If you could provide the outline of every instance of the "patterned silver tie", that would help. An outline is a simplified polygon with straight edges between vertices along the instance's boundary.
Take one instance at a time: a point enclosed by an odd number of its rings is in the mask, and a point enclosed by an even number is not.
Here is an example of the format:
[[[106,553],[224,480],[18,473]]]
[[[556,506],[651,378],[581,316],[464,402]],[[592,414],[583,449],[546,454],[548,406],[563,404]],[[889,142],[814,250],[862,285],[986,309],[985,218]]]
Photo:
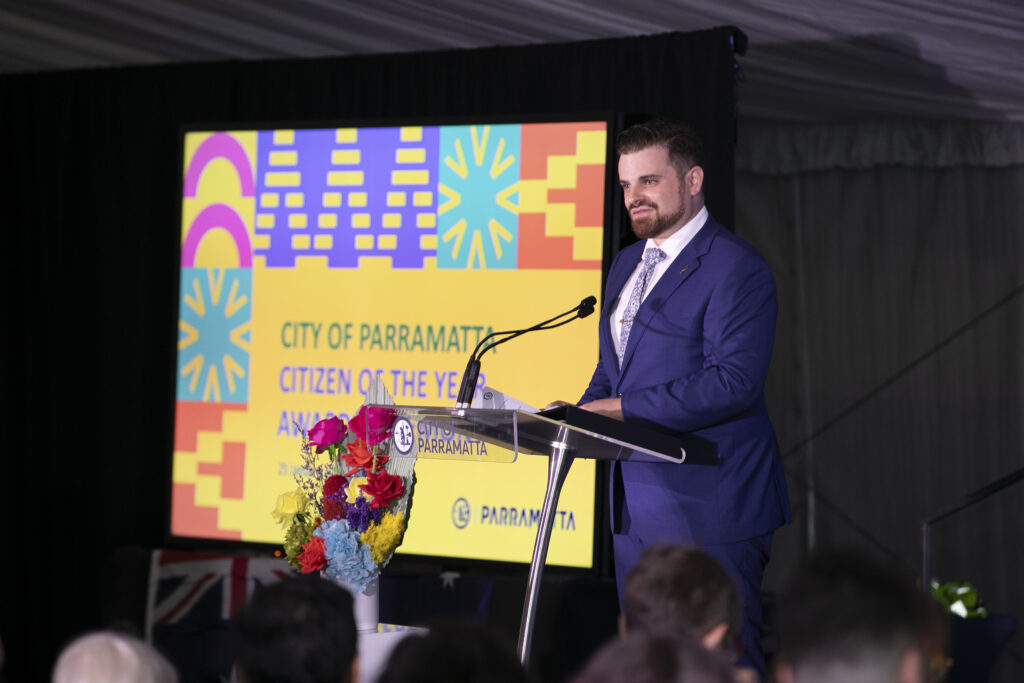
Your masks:
[[[632,325],[643,298],[650,277],[656,265],[666,258],[665,252],[657,248],[652,248],[645,251],[643,257],[643,271],[635,283],[622,319],[622,323],[620,335],[619,362],[621,367]]]

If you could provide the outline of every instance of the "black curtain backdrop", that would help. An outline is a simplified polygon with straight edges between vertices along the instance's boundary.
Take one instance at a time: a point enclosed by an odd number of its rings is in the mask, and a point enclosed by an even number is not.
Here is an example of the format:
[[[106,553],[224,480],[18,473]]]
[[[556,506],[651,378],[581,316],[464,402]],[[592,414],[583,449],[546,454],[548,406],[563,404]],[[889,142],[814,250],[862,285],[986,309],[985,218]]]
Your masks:
[[[734,64],[731,27],[693,33],[543,46],[316,60],[153,67],[8,76],[0,77],[0,125],[4,174],[1,218],[5,240],[3,354],[5,371],[4,433],[10,437],[2,466],[3,572],[0,632],[7,654],[7,681],[46,681],[59,647],[85,630],[108,626],[121,595],[133,594],[131,565],[163,542],[169,455],[171,451],[176,327],[180,126],[204,122],[236,127],[248,124],[457,115],[517,115],[612,111],[669,115],[688,121],[705,137],[708,155],[708,204],[720,222],[733,225]]]

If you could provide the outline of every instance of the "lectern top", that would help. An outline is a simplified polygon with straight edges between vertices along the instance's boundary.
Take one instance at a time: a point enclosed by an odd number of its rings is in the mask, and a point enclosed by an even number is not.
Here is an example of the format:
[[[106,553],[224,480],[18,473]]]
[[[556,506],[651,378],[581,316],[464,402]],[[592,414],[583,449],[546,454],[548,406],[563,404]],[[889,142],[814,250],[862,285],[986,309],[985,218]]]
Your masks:
[[[367,405],[369,412],[384,411],[395,420],[395,446],[405,444],[416,457],[512,462],[518,453],[548,456],[554,446],[561,444],[575,457],[598,459],[682,463],[688,459],[682,439],[569,406],[550,411],[534,412],[522,410],[390,405]]]

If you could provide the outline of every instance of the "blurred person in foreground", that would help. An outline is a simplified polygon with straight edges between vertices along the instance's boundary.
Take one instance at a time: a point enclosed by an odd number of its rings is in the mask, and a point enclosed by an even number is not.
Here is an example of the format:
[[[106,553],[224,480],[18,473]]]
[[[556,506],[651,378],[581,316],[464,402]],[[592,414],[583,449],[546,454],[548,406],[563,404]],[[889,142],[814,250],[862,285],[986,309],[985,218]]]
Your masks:
[[[86,634],[77,638],[64,648],[58,658],[53,672],[52,683],[177,683],[178,677],[174,668],[166,658],[148,644],[130,635],[107,631]]]
[[[726,663],[735,664],[741,647],[738,635],[741,622],[741,604],[738,590],[733,579],[716,559],[701,549],[680,545],[657,544],[646,547],[626,580],[623,609],[618,623],[621,635],[637,632],[671,634],[685,632],[697,639],[708,650],[716,654]],[[757,681],[756,670],[743,667],[734,672],[739,681]]]
[[[358,679],[357,634],[351,593],[334,583],[317,575],[304,575],[284,580],[258,589],[236,620],[237,640],[236,675],[239,683],[352,683]]]
[[[512,645],[487,625],[468,619],[447,619],[433,624],[427,630],[410,634],[396,644],[376,683],[529,683],[530,679],[521,664]]]
[[[733,671],[722,659],[706,649],[699,640],[684,632],[674,634],[637,631],[611,641],[601,648],[590,660],[582,672],[573,679],[571,683],[735,683]]]
[[[853,550],[830,550],[813,555],[789,580],[780,596],[776,623],[779,645],[776,673],[779,683],[926,683],[943,680],[947,662],[944,652],[948,635],[946,619],[937,602],[917,586],[913,578],[872,556]]]

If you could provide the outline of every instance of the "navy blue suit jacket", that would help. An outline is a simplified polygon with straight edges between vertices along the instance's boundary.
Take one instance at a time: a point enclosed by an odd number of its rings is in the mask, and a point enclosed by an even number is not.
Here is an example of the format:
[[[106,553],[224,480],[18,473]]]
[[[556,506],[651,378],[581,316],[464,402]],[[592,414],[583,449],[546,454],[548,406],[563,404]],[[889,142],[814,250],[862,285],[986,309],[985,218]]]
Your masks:
[[[646,543],[660,540],[707,545],[733,542],[769,533],[790,519],[788,497],[777,441],[767,413],[763,390],[773,344],[777,306],[774,278],[757,251],[710,218],[661,277],[640,306],[629,338],[620,372],[608,321],[629,277],[640,262],[646,239],[623,249],[614,260],[608,276],[600,327],[600,359],[580,404],[601,398],[621,396],[624,419],[686,436],[688,451],[701,450],[714,455],[717,465],[698,465],[625,462],[614,465],[612,499],[614,532],[640,536]]]

